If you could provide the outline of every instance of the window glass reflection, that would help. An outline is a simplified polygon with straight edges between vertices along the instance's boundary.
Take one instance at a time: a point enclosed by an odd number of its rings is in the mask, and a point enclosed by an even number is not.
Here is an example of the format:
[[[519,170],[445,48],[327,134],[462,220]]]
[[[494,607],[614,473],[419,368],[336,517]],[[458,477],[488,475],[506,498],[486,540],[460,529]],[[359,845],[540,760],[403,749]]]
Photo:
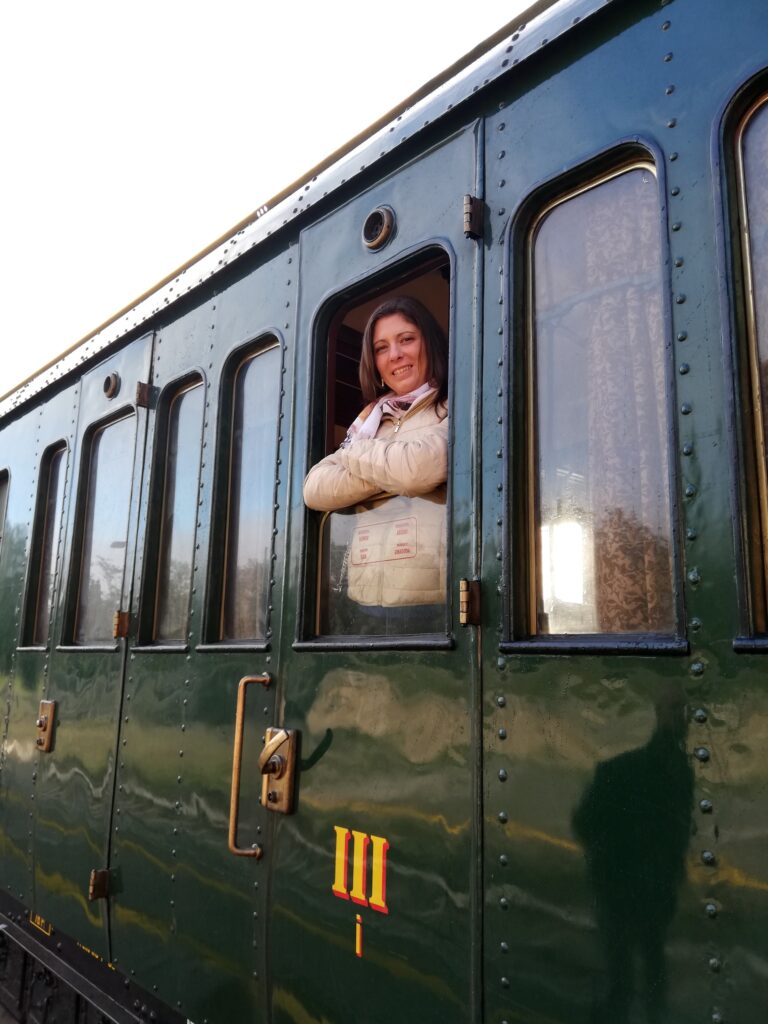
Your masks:
[[[41,484],[45,489],[44,505],[42,509],[42,518],[38,526],[40,530],[40,564],[34,608],[35,607],[32,643],[38,645],[44,645],[47,641],[51,612],[55,574],[56,553],[62,513],[65,457],[66,447],[58,447],[44,464]]]
[[[279,348],[274,347],[243,361],[235,376],[229,490],[228,525],[221,639],[238,640],[264,638],[267,627],[267,606],[275,487],[279,404],[281,381]]]
[[[113,639],[113,616],[120,607],[125,563],[134,448],[134,418],[129,416],[95,432],[90,449],[90,460],[78,602],[75,630],[75,643],[111,643]]]
[[[154,640],[166,642],[182,642],[186,637],[192,575],[200,464],[204,390],[199,382],[174,398],[170,406],[163,495],[163,518],[160,531],[156,615]]]
[[[324,521],[321,542],[321,559],[318,634],[326,634],[393,636],[446,631],[446,489],[444,485],[427,495],[418,497],[394,496],[370,507],[360,506],[329,514]]]
[[[650,169],[638,167],[614,176],[555,205],[540,221],[533,246],[533,329],[532,380],[534,451],[536,585],[536,631],[541,634],[671,632],[676,628],[673,600],[661,260],[657,182]]]

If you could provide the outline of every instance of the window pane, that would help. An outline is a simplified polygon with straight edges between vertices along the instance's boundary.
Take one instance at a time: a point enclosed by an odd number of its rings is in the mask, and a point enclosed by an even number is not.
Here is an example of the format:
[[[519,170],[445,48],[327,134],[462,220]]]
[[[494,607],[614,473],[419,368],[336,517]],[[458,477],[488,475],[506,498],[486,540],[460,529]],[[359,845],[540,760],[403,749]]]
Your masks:
[[[126,553],[128,520],[134,453],[134,419],[129,417],[101,429],[94,435],[90,450],[90,461],[75,639],[76,643],[101,643],[113,641],[113,615],[120,608]]]
[[[32,643],[43,646],[47,641],[51,612],[55,574],[56,551],[61,521],[64,479],[65,447],[60,447],[44,462],[41,486],[45,488],[45,503],[41,511],[42,517],[39,527],[40,531],[39,537],[40,565],[34,604],[35,610]],[[36,536],[35,545],[38,541]]]
[[[0,472],[0,550],[2,547],[2,541],[5,531],[5,521],[7,504],[9,481],[9,475],[7,469]]]
[[[747,306],[749,334],[749,354],[754,422],[754,444],[756,459],[757,496],[762,529],[750,531],[754,544],[755,563],[753,616],[755,630],[764,634],[768,628],[765,585],[768,578],[768,464],[766,447],[768,441],[768,279],[768,184],[765,171],[768,154],[768,105],[762,105],[749,119],[742,137],[741,154],[743,173],[742,202],[743,206],[742,239],[747,286]],[[747,486],[754,495],[752,474],[747,475]]]
[[[534,349],[532,358],[535,450],[534,454],[536,582],[536,631],[541,634],[671,632],[675,630],[668,481],[668,439],[658,190],[652,171],[635,167],[557,204],[540,222],[533,250]]]
[[[199,383],[175,397],[170,407],[163,498],[163,519],[160,530],[155,639],[161,641],[183,641],[186,635],[192,574],[194,543],[199,481],[204,389]]]
[[[318,632],[322,635],[366,635],[393,636],[446,631],[446,490],[444,486],[424,497],[393,496],[370,507],[359,507],[329,514],[324,521],[321,548],[322,553]]]
[[[222,639],[238,640],[262,638],[266,635],[268,586],[269,579],[276,469],[277,438],[281,379],[279,348],[275,347],[248,359],[240,366],[235,376],[226,562],[222,632]]]

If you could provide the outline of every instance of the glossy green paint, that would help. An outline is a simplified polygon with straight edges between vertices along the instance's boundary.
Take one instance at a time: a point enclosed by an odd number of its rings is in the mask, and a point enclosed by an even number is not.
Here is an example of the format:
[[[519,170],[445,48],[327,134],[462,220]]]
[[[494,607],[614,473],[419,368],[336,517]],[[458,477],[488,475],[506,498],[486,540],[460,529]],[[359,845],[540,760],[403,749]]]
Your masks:
[[[1,430],[0,467],[11,470],[10,501],[0,561],[0,625],[18,631],[39,459],[48,444],[66,437],[70,447],[56,617],[48,650],[2,650],[0,665],[8,714],[3,734],[0,862],[4,889],[196,1024],[420,1021],[567,1024],[762,1019],[767,994],[763,651],[734,654],[731,640],[747,631],[741,563],[735,545],[744,512],[735,499],[740,455],[732,420],[731,337],[728,248],[721,233],[726,175],[718,124],[730,101],[767,62],[768,14],[758,3],[675,2],[614,4],[497,82],[368,170],[328,201],[157,318],[154,329]],[[520,592],[509,551],[520,527],[516,452],[522,444],[525,226],[539,204],[610,164],[629,145],[657,163],[668,292],[668,379],[681,634],[690,641],[688,653],[502,651],[511,637],[506,608]],[[314,520],[300,500],[303,475],[322,449],[327,323],[337,307],[374,284],[388,283],[438,248],[450,257],[451,297],[450,642],[439,649],[324,648],[311,643]],[[221,565],[220,523],[226,504],[217,465],[229,441],[218,420],[230,361],[268,338],[278,339],[283,359],[269,636],[262,645],[217,644],[208,593]],[[82,439],[111,409],[100,383],[116,368],[130,403],[136,380],[150,380],[156,391],[148,409],[139,409],[124,598],[132,613],[129,637],[105,651],[64,650]],[[206,387],[189,642],[159,651],[139,629],[158,546],[151,498],[165,398],[194,373]],[[334,895],[336,827],[387,839],[387,915]],[[297,728],[301,736],[296,812],[285,818],[261,808],[255,763],[265,727]],[[237,681],[266,672],[274,679],[269,689],[251,686],[246,713],[239,844],[263,846],[263,859],[236,857],[226,849]],[[359,241],[365,216],[382,203],[395,209],[398,229],[389,245],[372,254]],[[36,755],[33,724],[42,695],[60,701],[54,754]],[[482,578],[482,627],[458,626],[458,579]],[[488,207],[483,241],[463,237],[463,194],[484,195]],[[109,902],[85,900],[89,868],[109,865],[113,887]],[[355,915],[362,923],[362,957],[355,956]]]
[[[486,630],[484,634],[485,1019],[560,1022],[668,1020],[681,1024],[703,1020],[759,1020],[766,1002],[766,985],[765,770],[759,751],[765,707],[760,657],[734,653],[731,644],[741,629],[734,546],[736,444],[730,420],[729,323],[719,279],[729,271],[719,234],[724,170],[719,164],[719,117],[753,71],[766,62],[767,16],[762,4],[671,3],[619,6],[536,67],[486,122],[488,202],[509,216],[493,220],[486,281],[505,268],[503,304],[486,291],[485,395],[494,395],[500,357],[506,369],[504,395],[486,405],[484,421]],[[573,186],[572,169],[587,164],[574,180],[587,182],[598,173],[587,165],[626,140],[644,145],[657,163],[665,231],[670,323],[667,372],[676,434],[670,439],[680,554],[678,576],[683,592],[682,631],[691,644],[688,655],[501,654],[495,627],[509,635],[496,585],[508,586],[494,553],[507,543],[499,525],[508,507],[494,485],[505,480],[495,451],[521,444],[520,305],[525,256],[523,200],[542,189],[540,203]],[[524,482],[510,476],[513,503]]]

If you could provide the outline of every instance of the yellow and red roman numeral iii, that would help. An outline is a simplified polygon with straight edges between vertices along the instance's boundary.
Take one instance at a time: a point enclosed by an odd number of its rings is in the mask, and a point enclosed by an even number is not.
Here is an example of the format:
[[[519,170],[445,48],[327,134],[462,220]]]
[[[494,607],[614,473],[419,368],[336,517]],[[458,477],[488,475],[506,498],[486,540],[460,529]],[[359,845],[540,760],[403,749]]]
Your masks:
[[[332,889],[335,896],[369,908],[384,914],[389,913],[386,901],[386,877],[388,842],[385,838],[366,834],[340,826],[334,826],[336,840],[335,853],[335,874]],[[368,896],[367,875],[369,846],[371,853],[371,881],[370,896]],[[349,856],[350,838],[352,842],[352,885],[349,889]]]

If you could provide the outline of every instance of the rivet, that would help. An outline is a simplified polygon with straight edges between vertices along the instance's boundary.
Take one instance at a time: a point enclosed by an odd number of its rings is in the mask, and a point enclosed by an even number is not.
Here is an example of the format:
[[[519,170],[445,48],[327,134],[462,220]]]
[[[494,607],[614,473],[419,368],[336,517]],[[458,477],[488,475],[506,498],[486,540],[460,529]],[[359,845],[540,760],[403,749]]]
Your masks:
[[[666,21],[662,24],[661,29],[664,31],[668,30],[671,26],[671,22],[670,21]]]
[[[499,857],[499,861],[500,865],[505,867],[508,866],[509,860],[508,856],[505,854],[501,854]]]
[[[699,801],[699,808],[702,813],[707,814],[712,813],[713,809],[713,804],[711,800],[705,798]]]
[[[502,910],[507,910],[509,906],[509,902],[507,898],[501,897],[499,900],[499,904]]]
[[[504,149],[500,150],[499,151],[499,160],[503,160],[506,155],[507,155],[507,151]]]
[[[678,186],[674,186],[671,190],[671,195],[674,196],[678,196],[680,193],[680,189]]]
[[[690,628],[696,632],[700,630],[702,623],[698,617],[695,617],[690,620]]]
[[[501,942],[500,943],[500,950],[502,953],[506,953],[509,951],[509,947],[507,942],[503,941]]]
[[[505,977],[501,977],[500,982],[502,987],[504,988],[508,988],[510,987],[510,983],[509,979]]]
[[[689,541],[692,541],[696,539],[698,535],[696,529],[689,527],[686,531],[686,536]]]
[[[688,579],[691,584],[696,585],[700,583],[701,577],[699,570],[695,568],[688,573]],[[697,662],[696,664],[701,664]]]
[[[498,737],[503,740],[507,738],[507,732],[506,728],[501,727],[498,731]]]
[[[506,661],[504,657],[499,657],[497,660],[497,668],[502,672],[506,667]]]
[[[680,375],[687,375],[690,371],[690,365],[684,362],[680,364],[679,371]]]
[[[682,304],[686,302],[686,298],[685,294],[679,293],[675,298],[675,302],[678,304]]]
[[[677,268],[682,267],[684,264],[684,259],[681,257],[676,257],[674,260],[674,266]]]
[[[501,782],[506,781],[508,777],[507,772],[505,769],[500,769],[498,773],[498,777]]]
[[[684,415],[689,415],[692,411],[692,407],[690,403],[683,403],[681,406],[681,413]]]
[[[674,222],[671,227],[672,227],[672,231],[676,232],[680,230],[682,225],[681,222],[677,221],[679,222]]]
[[[693,717],[696,722],[702,724],[706,722],[708,718],[707,712],[703,708],[699,708],[695,710]]]
[[[498,184],[498,187],[503,188],[506,184],[506,183],[505,179],[501,179]]]
[[[504,122],[502,122],[497,126],[497,130],[502,131],[504,130],[506,126]]]
[[[711,901],[706,903],[704,908],[707,915],[711,918],[717,917],[718,910],[717,905]]]
[[[703,763],[707,763],[710,758],[710,753],[708,749],[704,747],[697,747],[694,751],[694,755],[696,759]]]
[[[719,972],[721,968],[721,961],[716,957],[710,957],[708,964],[710,970],[715,973]]]
[[[690,668],[691,673],[696,676],[700,676],[704,674],[705,666],[701,661],[698,660],[691,663]]]
[[[696,488],[690,484],[686,486],[684,494],[688,498],[693,498],[696,494]]]
[[[714,866],[716,863],[716,858],[713,852],[709,850],[703,850],[701,853],[701,859],[704,864],[708,866]]]
[[[670,128],[674,128],[677,124],[677,119],[675,118],[670,118],[666,123],[667,127]]]
[[[498,707],[506,707],[506,699],[502,694],[496,698],[496,702]]]
[[[663,60],[665,62],[671,62],[673,58],[673,52],[669,52],[664,55]]]
[[[666,87],[665,91],[666,95],[671,95],[675,90],[675,84],[671,84]]]
[[[676,152],[672,152],[669,156],[670,161],[676,161],[678,158],[678,153]]]
[[[692,442],[686,442],[682,448],[682,453],[686,456],[690,456],[693,452],[694,448]]]
[[[711,1016],[712,1024],[724,1024],[724,1017],[720,1011],[714,1010]]]
[[[677,335],[677,339],[679,342],[683,342],[687,339],[688,335],[686,331],[680,331]]]
[[[498,813],[498,821],[502,824],[506,824],[508,821],[508,816],[506,812],[503,811]]]

